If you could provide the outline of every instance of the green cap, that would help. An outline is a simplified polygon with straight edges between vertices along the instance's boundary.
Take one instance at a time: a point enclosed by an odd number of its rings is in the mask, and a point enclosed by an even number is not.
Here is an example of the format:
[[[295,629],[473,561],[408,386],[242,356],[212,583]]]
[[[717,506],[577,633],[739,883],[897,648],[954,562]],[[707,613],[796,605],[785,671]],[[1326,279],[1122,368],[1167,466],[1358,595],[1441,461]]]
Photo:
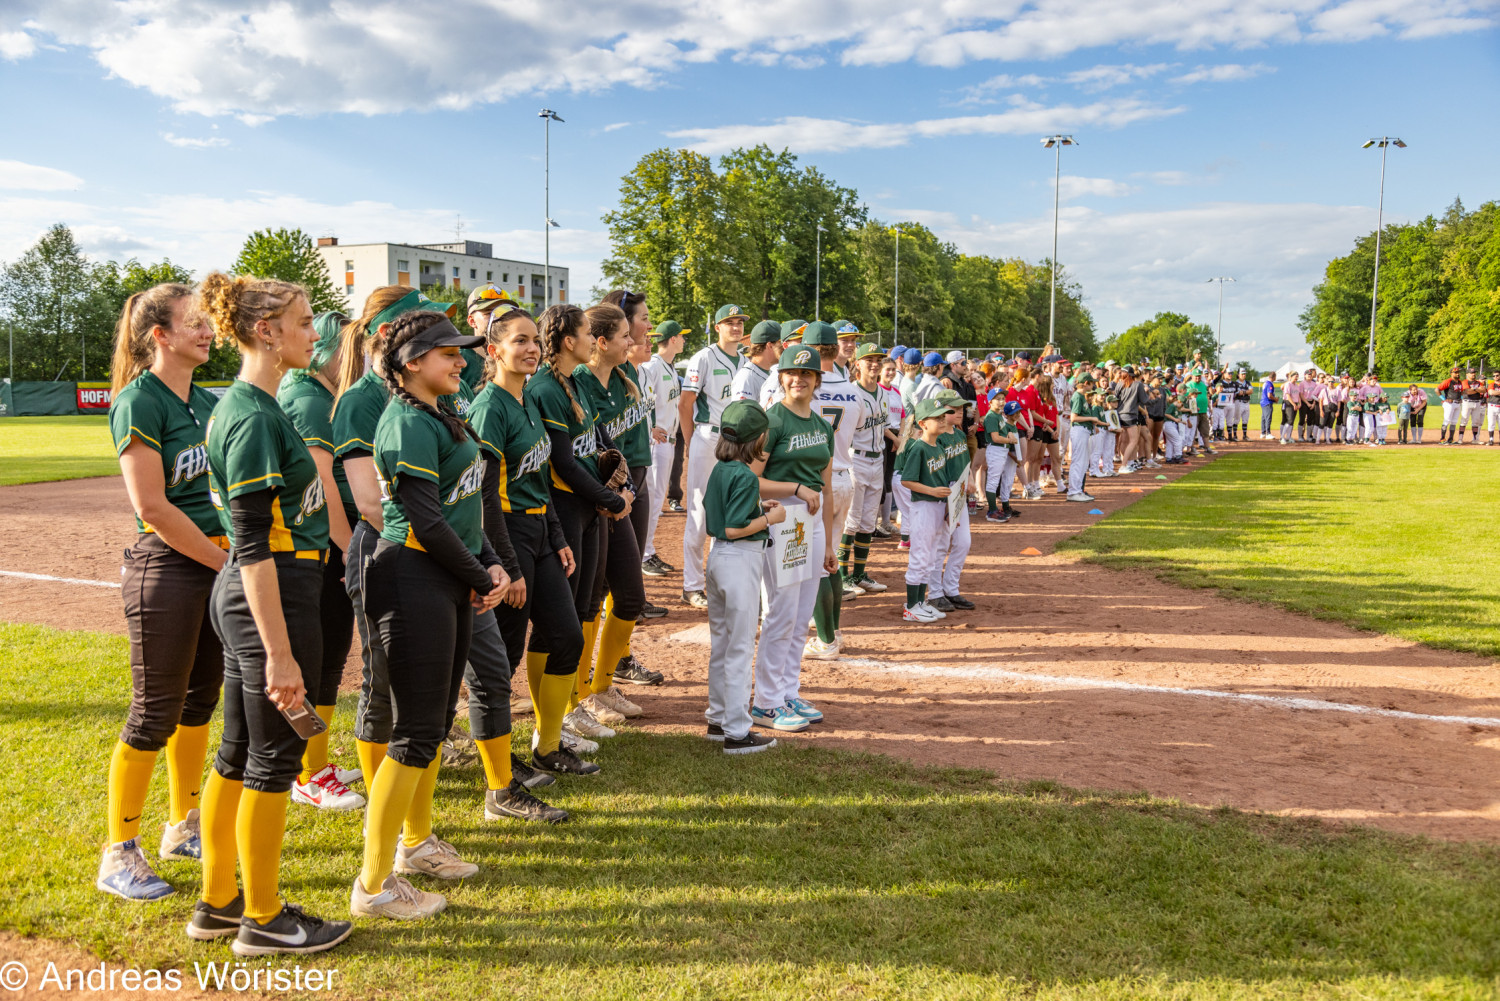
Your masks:
[[[838,341],[836,329],[830,324],[820,321],[814,321],[807,324],[804,332],[803,343],[810,346],[829,345],[836,345]]]
[[[753,442],[768,429],[767,414],[755,400],[735,400],[724,407],[719,424],[721,436],[731,442],[742,444]]]
[[[652,340],[664,340],[680,334],[686,334],[692,332],[675,321],[671,320],[663,320],[650,334]]]
[[[786,320],[781,323],[781,340],[785,342],[795,339],[800,340],[803,334],[808,321],[799,319]]]
[[[764,320],[755,325],[751,332],[749,340],[752,345],[761,345],[776,342],[781,340],[782,325],[776,321]]]
[[[920,421],[946,415],[950,408],[940,400],[934,397],[925,399],[917,402],[914,408],[915,420]]]
[[[458,308],[458,302],[434,302],[418,290],[414,289],[399,300],[387,307],[371,319],[367,329],[375,331],[383,324],[391,322],[408,312],[422,310],[440,312],[452,319]]]
[[[725,320],[737,317],[743,318],[747,315],[739,305],[727,304],[720,307],[716,313],[714,319],[716,324]]]
[[[779,371],[804,370],[822,372],[820,353],[812,348],[804,345],[792,345],[784,350],[778,362]]]
[[[1104,398],[1107,403],[1118,403],[1118,397],[1112,393],[1107,393]]]
[[[963,397],[954,390],[945,388],[934,395],[934,398],[942,402],[951,409],[962,409],[965,404]]]
[[[876,344],[867,342],[859,346],[856,350],[854,357],[856,361],[868,357],[874,356],[885,357],[885,352]]]
[[[838,338],[856,337],[860,334],[860,330],[852,321],[842,320],[834,324]]]

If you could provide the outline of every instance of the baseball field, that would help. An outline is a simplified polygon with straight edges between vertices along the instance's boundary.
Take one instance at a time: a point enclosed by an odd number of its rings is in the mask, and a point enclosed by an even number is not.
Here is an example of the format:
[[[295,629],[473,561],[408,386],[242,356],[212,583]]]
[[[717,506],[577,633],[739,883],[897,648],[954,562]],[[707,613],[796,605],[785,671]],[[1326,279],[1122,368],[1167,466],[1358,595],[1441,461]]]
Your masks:
[[[1500,474],[1500,451],[1474,448],[1288,450],[1250,444],[1184,471],[1091,482],[1100,514],[1049,498],[1006,526],[978,523],[963,588],[979,609],[920,629],[901,622],[899,587],[846,608],[844,660],[804,663],[804,686],[828,720],[766,754],[728,760],[699,738],[705,701],[706,617],[674,601],[680,578],[647,578],[650,599],[673,610],[637,631],[636,655],[669,678],[662,687],[630,691],[647,715],[600,749],[601,775],[544,791],[574,817],[559,827],[484,822],[477,763],[443,769],[435,828],[482,867],[434,921],[358,930],[327,966],[339,969],[332,996],[576,998],[1485,998],[1500,993],[1500,600],[1483,568],[1494,506],[1474,502],[1474,486]],[[106,963],[183,968],[191,997],[194,965],[231,960],[227,947],[191,944],[180,932],[199,882],[191,864],[161,863],[178,896],[131,906],[95,891],[107,763],[130,694],[117,568],[134,529],[118,476],[44,482],[114,471],[99,418],[0,421],[0,490],[0,779],[11,807],[0,818],[0,935],[10,953],[86,968]],[[360,816],[291,808],[282,889],[316,913],[342,915],[361,852]],[[352,765],[351,693],[333,722],[332,754]],[[881,542],[869,564],[876,578],[898,585],[905,555]],[[664,515],[658,542],[664,556],[680,549],[681,516]],[[162,816],[166,776],[158,775],[146,817]],[[518,717],[516,749],[529,747],[529,716]]]

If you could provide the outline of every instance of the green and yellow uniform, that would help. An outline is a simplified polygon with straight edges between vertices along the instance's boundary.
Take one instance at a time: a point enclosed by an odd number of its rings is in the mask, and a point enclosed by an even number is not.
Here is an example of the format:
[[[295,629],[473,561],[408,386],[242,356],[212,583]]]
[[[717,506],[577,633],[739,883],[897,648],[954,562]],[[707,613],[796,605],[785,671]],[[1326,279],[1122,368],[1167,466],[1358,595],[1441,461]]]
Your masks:
[[[582,419],[578,418],[567,392],[558,380],[557,373],[548,366],[543,366],[529,379],[522,396],[534,405],[542,417],[544,425],[563,430],[571,440],[574,459],[598,477],[597,459],[599,447],[595,426],[598,422],[598,413],[591,400],[583,393],[575,390],[574,396],[583,412]],[[552,486],[563,491],[572,492],[571,488],[559,477],[554,469],[551,474]]]
[[[627,364],[612,370],[607,388],[601,385],[588,365],[580,365],[573,373],[574,382],[581,395],[586,396],[598,414],[598,419],[630,468],[644,468],[651,464],[650,428],[654,413],[654,403],[638,392],[638,376],[634,367]],[[626,378],[637,385],[637,398],[632,400]]]
[[[395,398],[387,405],[375,432],[374,462],[382,483],[383,539],[425,552],[410,527],[406,514],[394,498],[401,478],[407,476],[436,483],[443,517],[471,554],[480,554],[483,542],[483,519],[480,492],[483,468],[479,445],[468,435],[456,442],[446,426],[434,417]]]
[[[823,471],[832,461],[834,433],[829,423],[815,412],[804,418],[797,415],[780,402],[767,409],[768,426],[764,448],[768,457],[762,475],[767,480],[798,483],[816,491],[823,490]]]
[[[332,418],[334,399],[333,393],[315,377],[305,376],[290,381],[284,380],[277,394],[277,401],[296,427],[309,449],[322,448],[335,457],[333,476],[342,505],[351,526],[358,522],[359,513],[347,480],[343,464],[337,457]]]
[[[896,468],[902,481],[919,483],[931,487],[942,487],[950,485],[947,469],[949,459],[942,435],[936,444],[929,444],[920,438],[911,439],[896,459]],[[945,503],[945,499],[916,491],[911,491],[911,501]]]
[[[519,401],[506,389],[491,383],[480,390],[470,411],[469,422],[479,436],[479,449],[500,466],[499,490],[503,510],[508,513],[544,514],[550,499],[549,486],[551,443],[545,431],[541,414],[534,399],[525,396]]]
[[[194,384],[185,402],[153,373],[147,370],[117,393],[109,409],[109,423],[117,455],[122,454],[132,441],[137,441],[161,455],[167,500],[183,511],[204,534],[216,539],[224,536],[219,517],[210,498],[206,446],[206,427],[219,401],[213,394]],[[136,514],[138,531],[151,534],[155,530]]]
[[[729,541],[725,528],[746,526],[762,514],[758,478],[745,463],[736,461],[716,463],[705,490],[704,502],[707,533],[712,537]],[[768,530],[763,530],[742,538],[747,540],[766,541],[769,537]]]

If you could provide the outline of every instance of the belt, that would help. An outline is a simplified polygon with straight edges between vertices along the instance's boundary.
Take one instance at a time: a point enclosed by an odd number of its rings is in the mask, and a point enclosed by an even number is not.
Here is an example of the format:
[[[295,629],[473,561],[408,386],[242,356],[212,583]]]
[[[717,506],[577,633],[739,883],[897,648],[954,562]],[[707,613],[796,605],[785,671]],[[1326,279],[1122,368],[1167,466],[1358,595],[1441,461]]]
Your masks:
[[[322,561],[326,558],[327,550],[300,550],[293,553],[295,559],[306,559]]]
[[[866,458],[882,458],[884,453],[880,451],[869,451],[857,449],[852,449],[852,454]]]
[[[699,424],[695,425],[695,431],[707,429],[708,433],[716,435],[720,433],[720,427],[717,425],[712,425]]]

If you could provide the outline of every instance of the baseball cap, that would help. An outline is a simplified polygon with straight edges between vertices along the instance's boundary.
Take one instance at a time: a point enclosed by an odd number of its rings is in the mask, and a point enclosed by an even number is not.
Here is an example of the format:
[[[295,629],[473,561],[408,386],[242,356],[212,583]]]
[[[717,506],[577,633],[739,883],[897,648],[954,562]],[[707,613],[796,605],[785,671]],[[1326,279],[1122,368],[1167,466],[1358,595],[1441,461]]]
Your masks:
[[[1110,393],[1105,395],[1106,402],[1114,403],[1118,403],[1118,398],[1114,393]]]
[[[967,361],[967,357],[963,351],[954,350],[949,352],[946,357],[946,362],[950,364]]]
[[[943,356],[939,352],[933,351],[926,354],[922,359],[923,366],[940,366],[944,364]]]
[[[956,391],[949,389],[943,389],[932,397],[941,402],[950,410],[962,409],[965,405],[965,401]]]
[[[756,324],[752,330],[749,340],[752,345],[760,345],[781,341],[781,323],[769,320],[763,320]]]
[[[670,320],[664,320],[657,325],[650,335],[652,340],[664,340],[680,334],[686,334],[691,332],[676,321]]]
[[[822,368],[820,354],[811,347],[804,345],[792,345],[784,350],[778,362],[778,369],[783,372],[793,370],[807,370],[821,372]]]
[[[950,409],[946,404],[936,398],[928,398],[917,402],[914,408],[914,418],[919,421],[945,415]]]
[[[783,321],[781,325],[781,340],[786,341],[799,340],[802,338],[807,321],[800,319],[791,319],[793,320]]]
[[[898,359],[904,354],[907,347],[897,344],[891,348],[889,354],[891,358]]]
[[[484,337],[461,334],[449,319],[445,318],[439,322],[432,324],[401,345],[396,357],[397,363],[402,366],[411,361],[421,357],[433,349],[444,347],[454,347],[477,349],[483,346],[485,342]]]
[[[857,326],[850,321],[845,320],[838,322],[834,325],[837,337],[841,339],[847,337],[857,337],[860,332]]]
[[[748,443],[754,441],[768,429],[768,421],[766,413],[755,400],[734,400],[724,407],[719,423],[721,436],[728,441],[736,443]]]
[[[523,304],[514,299],[504,290],[493,283],[486,283],[475,288],[470,293],[467,300],[466,313],[471,314],[476,311],[489,311],[506,302],[515,308],[525,308]]]
[[[856,361],[866,357],[879,356],[884,356],[882,349],[876,344],[867,342],[857,347],[854,357]]]
[[[829,345],[837,345],[838,335],[833,325],[820,321],[813,321],[805,325],[803,337],[803,343],[810,346]]]
[[[1016,353],[1014,360],[1018,362],[1024,361],[1026,362],[1030,362],[1032,357],[1030,350],[1024,350]]]
[[[368,326],[369,330],[377,330],[383,324],[391,322],[406,313],[418,310],[440,312],[452,319],[458,308],[458,302],[434,302],[418,290],[414,289],[403,297],[381,311],[372,318]],[[483,338],[476,338],[482,344]]]
[[[1009,401],[1004,404],[1002,411],[1005,416],[1012,416],[1020,412],[1021,408],[1021,404],[1016,401]]]
[[[1246,374],[1246,369],[1242,368],[1240,368],[1236,371],[1241,375]]]
[[[920,351],[916,348],[907,348],[902,356],[901,360],[904,364],[917,365],[921,363],[922,357]]]
[[[746,315],[744,311],[739,305],[727,304],[721,306],[717,311],[714,318],[716,324],[725,320],[737,317],[742,318]]]

